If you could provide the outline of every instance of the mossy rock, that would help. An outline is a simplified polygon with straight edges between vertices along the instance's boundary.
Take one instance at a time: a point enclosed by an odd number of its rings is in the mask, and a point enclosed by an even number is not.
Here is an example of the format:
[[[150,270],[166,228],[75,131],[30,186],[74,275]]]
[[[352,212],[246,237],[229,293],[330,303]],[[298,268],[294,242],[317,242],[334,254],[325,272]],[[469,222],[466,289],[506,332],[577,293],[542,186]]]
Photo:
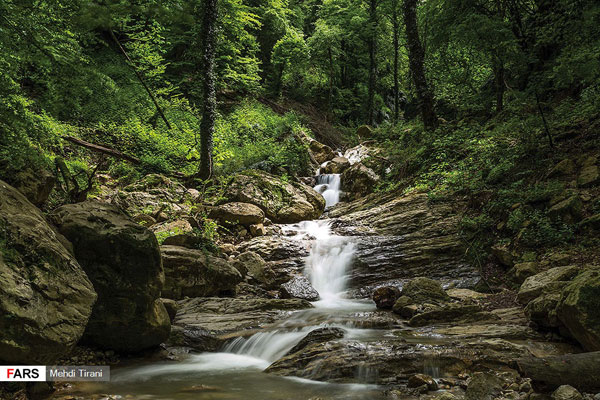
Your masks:
[[[443,289],[441,285],[438,281],[423,277],[417,277],[405,284],[402,289],[401,296],[407,296],[416,303],[424,303],[428,302],[433,303],[447,302],[451,300],[447,293]]]

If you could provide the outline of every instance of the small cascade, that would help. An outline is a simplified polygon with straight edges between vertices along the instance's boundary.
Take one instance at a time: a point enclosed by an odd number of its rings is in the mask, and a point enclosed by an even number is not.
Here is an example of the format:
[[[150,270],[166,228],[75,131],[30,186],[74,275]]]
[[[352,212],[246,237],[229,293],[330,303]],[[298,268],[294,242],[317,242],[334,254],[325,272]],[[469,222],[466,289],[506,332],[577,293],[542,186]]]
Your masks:
[[[323,174],[317,176],[317,184],[314,188],[315,191],[322,194],[325,200],[326,204],[326,208],[332,207],[339,202],[341,181],[340,174]]]

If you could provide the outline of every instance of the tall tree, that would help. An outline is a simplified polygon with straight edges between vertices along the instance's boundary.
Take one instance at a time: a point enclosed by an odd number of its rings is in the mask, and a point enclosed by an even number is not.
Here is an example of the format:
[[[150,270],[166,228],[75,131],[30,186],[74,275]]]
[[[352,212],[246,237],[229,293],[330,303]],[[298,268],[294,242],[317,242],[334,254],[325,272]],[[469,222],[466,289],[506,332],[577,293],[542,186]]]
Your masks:
[[[377,53],[377,0],[369,0],[369,27],[370,29],[368,39],[369,60],[368,83],[368,124],[374,124],[375,120],[375,113],[374,104],[377,79],[377,61],[376,57]]]
[[[436,129],[438,122],[434,107],[434,97],[426,79],[424,61],[424,50],[419,35],[417,17],[417,6],[418,0],[404,0],[403,10],[409,57],[409,66],[416,92],[422,117],[424,124],[427,129]]]
[[[215,67],[215,57],[216,37],[218,10],[218,0],[205,0],[204,5],[204,13],[201,37],[201,41],[203,48],[202,52],[203,70],[203,106],[202,119],[200,129],[200,156],[199,177],[202,179],[208,179],[212,176],[213,168],[212,154],[213,148],[213,135],[215,130],[216,108]]]
[[[399,78],[398,74],[399,62],[399,27],[398,4],[398,0],[392,0],[392,14],[391,18],[392,22],[393,46],[394,53],[393,68],[393,79],[394,85],[393,89],[394,101],[394,123],[397,123],[399,119],[400,96],[399,93]]]

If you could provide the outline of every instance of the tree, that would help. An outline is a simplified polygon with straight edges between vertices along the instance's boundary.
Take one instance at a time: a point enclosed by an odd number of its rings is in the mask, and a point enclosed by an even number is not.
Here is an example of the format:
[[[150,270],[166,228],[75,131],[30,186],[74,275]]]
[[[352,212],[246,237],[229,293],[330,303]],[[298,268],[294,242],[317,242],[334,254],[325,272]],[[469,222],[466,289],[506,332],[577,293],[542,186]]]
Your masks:
[[[409,65],[422,117],[424,124],[427,129],[435,129],[438,124],[437,118],[434,107],[434,101],[433,94],[426,79],[424,61],[424,50],[419,37],[417,18],[417,4],[418,0],[404,0],[403,10],[409,56]]]
[[[215,130],[216,112],[216,108],[215,65],[215,58],[216,36],[218,12],[218,0],[205,0],[204,13],[201,41],[203,48],[202,52],[203,70],[203,105],[202,120],[200,128],[200,156],[199,177],[204,180],[208,179],[212,176],[213,168],[212,156],[213,146],[213,135]]]
[[[368,123],[372,125],[375,121],[375,115],[374,104],[377,79],[377,4],[377,0],[369,0],[369,27],[368,42],[369,60],[368,83]]]

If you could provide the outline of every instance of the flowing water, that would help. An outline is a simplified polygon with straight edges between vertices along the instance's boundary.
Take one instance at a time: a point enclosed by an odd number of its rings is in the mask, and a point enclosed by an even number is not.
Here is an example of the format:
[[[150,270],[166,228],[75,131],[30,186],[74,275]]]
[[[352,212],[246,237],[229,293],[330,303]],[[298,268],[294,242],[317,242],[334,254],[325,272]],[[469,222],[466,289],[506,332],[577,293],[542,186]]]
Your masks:
[[[219,353],[206,353],[189,356],[180,362],[159,362],[113,369],[111,384],[78,386],[79,390],[98,393],[103,391],[120,395],[133,395],[137,398],[158,399],[305,399],[322,396],[333,399],[369,398],[374,399],[382,397],[381,389],[374,385],[360,384],[332,384],[302,379],[273,376],[262,372],[270,364],[283,356],[309,332],[320,327],[339,327],[345,330],[345,339],[367,338],[373,334],[373,330],[358,329],[353,323],[355,315],[374,310],[376,306],[369,300],[353,300],[345,297],[349,270],[354,254],[354,245],[349,238],[332,235],[329,220],[317,220],[282,226],[283,233],[302,241],[310,240],[311,244],[310,254],[306,259],[304,272],[320,295],[320,299],[313,303],[314,308],[297,312],[269,329],[255,334],[248,338],[238,338],[230,343]],[[340,176],[336,174],[319,175],[315,189],[323,194],[328,208],[339,202],[340,190]],[[356,371],[356,376],[368,378],[369,371]]]

